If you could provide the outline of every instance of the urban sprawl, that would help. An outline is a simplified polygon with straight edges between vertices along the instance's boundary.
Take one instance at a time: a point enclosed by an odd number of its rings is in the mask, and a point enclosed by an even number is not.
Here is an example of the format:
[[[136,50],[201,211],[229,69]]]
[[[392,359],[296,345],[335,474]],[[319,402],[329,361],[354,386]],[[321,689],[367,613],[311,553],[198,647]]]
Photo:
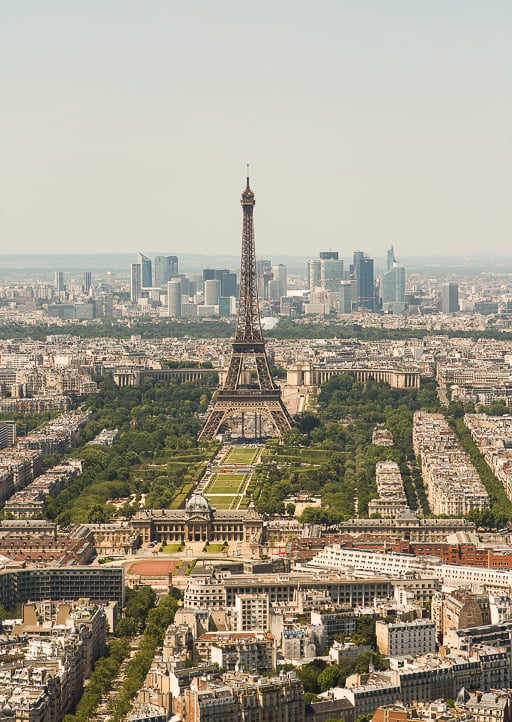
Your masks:
[[[334,250],[310,259],[301,274],[289,274],[285,265],[257,259],[250,287],[237,270],[207,268],[200,274],[181,273],[177,255],[139,256],[125,274],[56,272],[54,281],[3,281],[0,289],[0,717],[7,722],[116,721],[173,722],[404,722],[411,720],[512,721],[512,414],[512,278],[502,273],[408,275],[391,247],[380,270],[367,253],[355,252],[347,265]],[[246,314],[252,291],[259,305],[249,333],[258,332],[261,317],[266,340],[240,338],[239,297]],[[285,403],[284,428],[272,429],[269,398]],[[222,402],[224,414],[211,440],[200,435]],[[241,205],[255,205],[248,184]],[[241,367],[234,381],[229,378],[238,353]],[[267,359],[272,378],[263,383]]]

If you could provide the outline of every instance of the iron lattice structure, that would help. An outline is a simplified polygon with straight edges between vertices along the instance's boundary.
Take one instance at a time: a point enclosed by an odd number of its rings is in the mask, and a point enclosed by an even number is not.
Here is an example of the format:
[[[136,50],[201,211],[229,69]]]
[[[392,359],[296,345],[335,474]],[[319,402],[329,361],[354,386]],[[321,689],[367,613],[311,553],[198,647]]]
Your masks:
[[[241,198],[243,213],[243,221],[239,301],[236,328],[232,346],[232,354],[223,387],[217,393],[207,420],[199,436],[200,441],[211,440],[216,434],[220,426],[231,417],[248,412],[266,416],[272,423],[279,437],[291,427],[291,419],[282,399],[280,390],[274,382],[270,370],[261,327],[258,298],[253,217],[255,198],[247,176],[247,184]]]

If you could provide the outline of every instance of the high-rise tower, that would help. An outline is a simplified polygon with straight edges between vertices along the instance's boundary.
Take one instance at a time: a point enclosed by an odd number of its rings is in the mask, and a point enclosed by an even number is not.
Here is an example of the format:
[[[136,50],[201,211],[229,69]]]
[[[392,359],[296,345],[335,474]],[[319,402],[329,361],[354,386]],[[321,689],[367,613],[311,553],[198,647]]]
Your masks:
[[[178,260],[177,256],[158,256],[155,258],[154,269],[154,277],[153,282],[155,287],[163,287],[173,278],[178,276]]]
[[[168,296],[168,316],[174,318],[180,318],[182,315],[182,282],[180,278],[176,278],[167,282]]]
[[[133,263],[130,267],[130,297],[131,303],[136,304],[138,303],[141,293],[141,265],[137,263]]]
[[[388,250],[386,256],[386,270],[389,271],[393,268],[394,264],[397,262],[395,257],[393,245]]]
[[[441,309],[443,313],[454,313],[459,311],[459,287],[457,283],[445,283],[441,285]]]
[[[84,274],[84,280],[83,287],[84,293],[88,294],[91,288],[92,284],[92,273],[89,271],[85,271]]]
[[[152,288],[152,262],[150,258],[143,254],[144,253],[138,252],[138,262],[141,267],[141,284],[142,288]]]
[[[61,271],[55,271],[54,274],[54,286],[56,291],[64,291],[65,289],[64,278],[64,273]]]
[[[393,245],[387,252],[387,271],[382,274],[380,286],[382,309],[385,311],[390,311],[394,313],[405,311],[405,270],[403,266],[399,264],[395,256]]]
[[[247,178],[247,184],[241,199],[243,215],[242,247],[238,313],[235,334],[232,344],[232,354],[223,387],[217,393],[207,420],[199,437],[203,441],[212,439],[223,422],[236,415],[252,412],[256,415],[264,415],[271,421],[279,437],[291,426],[290,416],[281,398],[281,391],[275,384],[270,371],[261,327],[258,300],[254,232],[253,217],[255,199]]]
[[[356,305],[360,308],[365,308],[371,310],[374,308],[374,276],[373,259],[369,257],[366,253],[357,250],[353,255],[353,263],[350,268],[351,278],[357,282],[357,298]]]
[[[341,260],[330,258],[320,259],[320,284],[322,289],[328,291],[340,291],[341,283],[344,279],[344,267],[343,260]]]

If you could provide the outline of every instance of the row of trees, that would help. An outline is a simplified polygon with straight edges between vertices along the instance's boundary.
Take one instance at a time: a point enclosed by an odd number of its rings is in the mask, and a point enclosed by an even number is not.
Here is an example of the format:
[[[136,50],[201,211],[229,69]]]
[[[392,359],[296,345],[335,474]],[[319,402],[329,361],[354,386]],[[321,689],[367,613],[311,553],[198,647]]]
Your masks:
[[[281,318],[274,328],[266,332],[266,335],[280,339],[309,339],[332,338],[355,339],[372,341],[379,340],[399,340],[411,338],[422,338],[434,335],[445,335],[454,338],[470,338],[476,341],[481,338],[489,338],[501,340],[510,340],[510,333],[496,330],[476,331],[448,330],[444,331],[440,330],[430,331],[426,329],[411,329],[405,328],[397,329],[370,327],[363,327],[356,324],[346,323],[341,323],[336,319],[314,322],[309,319],[291,319]]]
[[[71,321],[65,327],[66,332],[74,336],[85,338],[109,337],[119,339],[129,338],[133,334],[139,334],[144,338],[153,339],[174,337],[209,338],[230,338],[233,334],[233,320],[177,320],[142,317],[128,322],[115,318],[106,318],[93,321]],[[421,338],[431,335],[443,335],[458,338],[510,340],[510,332],[495,330],[478,331],[410,329],[367,328],[354,324],[345,324],[336,319],[314,322],[309,319],[286,319],[282,318],[274,328],[266,332],[266,336],[281,339],[303,339],[336,338],[370,340],[398,340],[410,338]],[[48,334],[62,334],[63,327],[50,322],[36,325],[28,325],[18,322],[8,322],[0,325],[0,339],[29,338],[36,340],[45,340]]]
[[[17,432],[17,436],[23,436],[28,434],[36,428],[44,425],[53,418],[59,415],[60,412],[55,412],[48,411],[44,412],[30,412],[26,413],[18,412],[6,412],[0,413],[0,421],[7,420],[13,420],[16,422]]]
[[[219,320],[188,320],[184,321],[165,319],[144,318],[133,320],[128,323],[113,318],[97,320],[98,321],[70,322],[65,327],[65,332],[74,336],[85,338],[105,338],[128,339],[133,334],[138,334],[145,338],[152,339],[176,337],[207,338],[227,338],[233,335],[233,325],[227,321]],[[9,322],[0,325],[0,339],[27,338],[44,341],[49,334],[63,334],[63,327],[52,323],[33,325],[27,325],[17,322]]]
[[[108,646],[107,656],[99,659],[95,662],[94,669],[73,714],[69,714],[64,717],[64,722],[88,722],[102,699],[111,689],[114,680],[130,652],[130,638],[143,627],[151,609],[155,606],[156,596],[151,587],[145,587],[138,591],[126,588],[127,601],[124,612],[124,617],[118,622],[115,632],[116,636]]]
[[[120,722],[125,719],[130,709],[133,698],[142,686],[157,650],[162,644],[167,627],[173,622],[181,594],[178,590],[173,588],[168,596],[162,598],[156,607],[152,609],[147,616],[144,632],[135,655],[128,663],[125,670],[122,683],[118,693],[109,707],[109,717],[112,722]]]
[[[457,417],[449,417],[449,423],[457,435],[463,448],[468,454],[472,463],[476,469],[489,495],[491,502],[491,510],[477,514],[476,510],[471,512],[471,519],[481,526],[492,529],[497,529],[506,526],[506,522],[512,518],[512,503],[508,498],[502,483],[494,474],[471,437],[471,433],[464,423],[463,418]]]

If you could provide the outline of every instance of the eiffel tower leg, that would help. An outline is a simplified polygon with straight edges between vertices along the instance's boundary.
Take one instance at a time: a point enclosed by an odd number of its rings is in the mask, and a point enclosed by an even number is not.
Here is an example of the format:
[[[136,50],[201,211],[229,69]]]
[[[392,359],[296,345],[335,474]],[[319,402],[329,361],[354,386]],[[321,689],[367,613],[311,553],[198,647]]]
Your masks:
[[[214,407],[210,413],[204,426],[198,438],[198,441],[202,442],[212,440],[226,417],[226,409],[219,409]]]
[[[291,420],[288,411],[280,399],[277,403],[266,403],[267,412],[278,432],[280,436],[291,428]]]

